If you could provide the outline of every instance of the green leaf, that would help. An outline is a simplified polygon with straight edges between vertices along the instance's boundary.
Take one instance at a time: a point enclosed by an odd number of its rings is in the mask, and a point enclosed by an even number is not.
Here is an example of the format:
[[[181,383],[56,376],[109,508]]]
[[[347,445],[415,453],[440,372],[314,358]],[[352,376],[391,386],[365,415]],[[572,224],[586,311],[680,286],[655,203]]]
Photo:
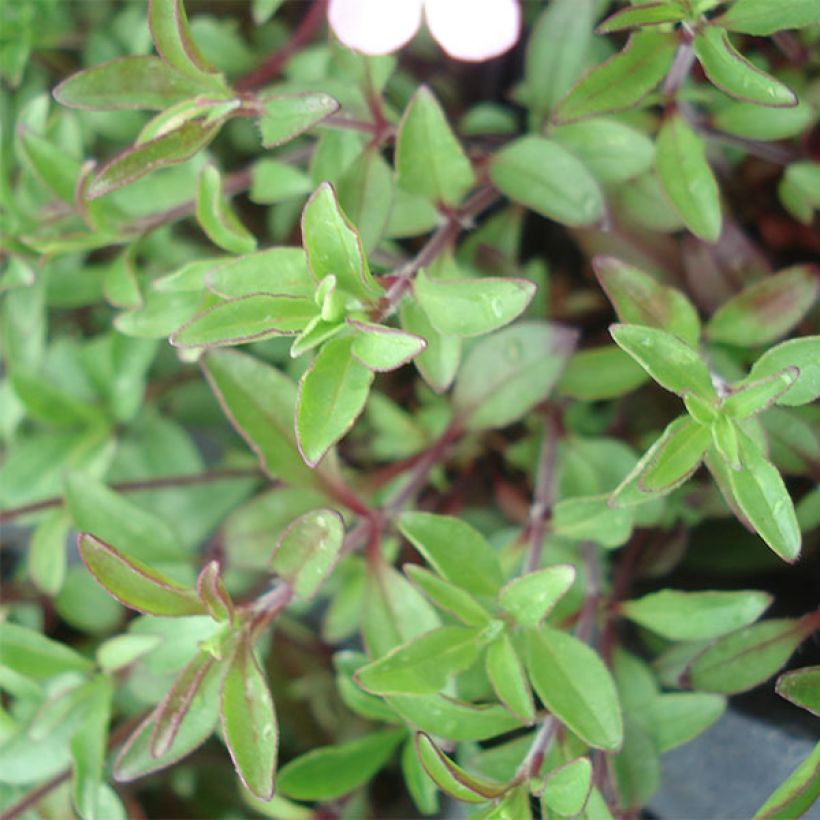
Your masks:
[[[92,575],[110,594],[124,605],[141,612],[161,616],[176,617],[207,613],[206,609],[193,591],[176,583],[142,562],[125,556],[103,541],[87,533],[81,533],[78,539],[78,547],[82,558]]]
[[[417,729],[451,741],[476,741],[489,739],[521,727],[521,721],[499,704],[485,705],[475,705],[441,695],[431,696],[393,696],[385,700],[404,720]]]
[[[296,594],[308,601],[313,597],[332,571],[337,561],[344,537],[344,524],[339,514],[330,508],[308,511],[292,522],[281,535],[274,549],[271,566],[282,578],[292,585]]]
[[[353,338],[332,339],[324,345],[308,371],[303,376],[299,385],[299,394],[296,411],[296,432],[299,449],[305,462],[311,467],[315,467],[331,447],[347,433],[364,408],[373,378],[373,373],[357,361],[352,354]]]
[[[344,797],[370,781],[387,762],[405,735],[404,729],[373,733],[344,743],[317,748],[287,763],[280,771],[278,777],[278,789],[280,793],[295,799],[324,802]]]
[[[212,141],[221,127],[221,123],[208,123],[201,121],[189,121],[179,127],[143,144],[126,149],[102,166],[85,189],[87,199],[94,200],[133,182],[160,168],[176,165],[189,160]]]
[[[807,336],[802,338],[788,340],[765,352],[754,364],[748,377],[738,387],[773,375],[788,367],[796,366],[799,370],[798,380],[781,396],[776,400],[778,405],[795,406],[810,403],[820,397],[820,336]]]
[[[415,300],[404,299],[400,309],[400,322],[403,329],[424,339],[427,343],[426,348],[414,359],[414,364],[426,382],[437,392],[442,392],[448,388],[455,377],[461,358],[462,342],[460,338],[439,333],[432,325],[426,313]]]
[[[401,769],[406,787],[417,809],[425,816],[437,814],[439,810],[438,790],[436,784],[429,776],[416,755],[413,742],[410,738],[402,747],[401,756]]]
[[[55,596],[62,586],[65,578],[67,561],[66,544],[71,525],[71,520],[64,510],[55,510],[45,516],[33,532],[28,549],[27,568],[31,581],[38,590],[50,596]]]
[[[435,97],[427,86],[421,86],[410,101],[399,125],[396,147],[397,184],[406,191],[449,205],[457,205],[474,184],[475,179],[471,164],[450,127],[447,118]]]
[[[303,249],[295,247],[274,247],[232,259],[225,258],[193,263],[201,266],[202,276],[195,289],[199,290],[203,283],[212,291],[225,298],[244,296],[260,293],[267,293],[279,296],[306,297],[312,298],[317,284],[307,265],[307,258]],[[179,270],[180,276],[186,268]],[[171,279],[164,280],[170,284]],[[166,290],[167,286],[158,289]]]
[[[776,684],[776,691],[780,696],[815,715],[820,717],[820,666],[812,666],[791,671],[781,675]]]
[[[57,101],[70,108],[85,110],[163,109],[193,97],[203,92],[203,83],[178,71],[167,63],[153,56],[135,55],[107,61],[75,73],[57,85],[52,93]]]
[[[715,112],[714,123],[716,128],[737,136],[765,141],[791,138],[800,134],[810,126],[814,118],[813,108],[805,101],[800,101],[798,105],[790,108],[762,108],[758,105],[749,103],[733,103],[723,106]]]
[[[182,0],[149,0],[148,21],[154,45],[162,58],[175,69],[209,87],[210,93],[227,90],[224,80],[203,56],[192,37]]]
[[[758,448],[744,433],[740,435],[740,456],[742,470],[729,470],[729,479],[732,493],[740,509],[759,535],[774,552],[785,561],[792,563],[799,557],[801,545],[801,535],[792,501],[778,470],[769,462]]]
[[[322,183],[307,202],[302,217],[302,236],[310,268],[318,283],[331,274],[335,276],[338,288],[355,296],[367,299],[378,294],[378,287],[370,273],[358,233],[340,210],[334,190],[329,183]]]
[[[422,269],[414,280],[413,291],[419,304],[427,315],[434,328],[443,334],[467,337],[487,334],[508,324],[522,314],[534,296],[537,287],[528,280],[508,277],[502,278],[488,277],[464,279],[430,279]]]
[[[221,709],[222,728],[227,746],[237,773],[245,787],[256,797],[262,800],[268,800],[273,796],[278,744],[278,729],[273,700],[264,674],[255,658],[250,639],[240,641],[235,655],[229,663],[222,686]]]
[[[750,624],[757,620],[773,601],[767,593],[754,591],[720,592],[685,592],[667,589],[625,602],[621,606],[622,613],[631,620],[672,641],[698,641],[716,638]]]
[[[604,212],[603,195],[595,179],[582,161],[558,142],[534,135],[528,135],[508,144],[494,155],[490,168],[490,177],[498,189],[512,200],[564,225],[573,226],[591,225],[600,220]]]
[[[601,659],[595,652],[576,638],[547,626],[527,632],[527,667],[531,681],[541,701],[558,719],[583,740],[593,747],[614,751],[620,747],[623,740],[623,729],[620,704],[611,675]]]
[[[753,347],[769,343],[783,336],[796,326],[811,309],[817,298],[820,282],[814,270],[808,266],[796,266],[764,279],[748,287],[722,305],[712,317],[706,327],[706,334],[713,341],[736,345]]]
[[[577,156],[598,182],[603,185],[616,185],[652,170],[655,150],[652,140],[640,131],[613,118],[599,117],[587,121],[569,124],[552,128],[549,133],[551,139],[559,143]]]
[[[552,519],[552,529],[557,534],[575,540],[591,540],[609,548],[620,546],[628,540],[633,528],[633,515],[629,510],[609,507],[607,495],[592,496],[562,499],[554,507]]]
[[[225,200],[223,194],[222,176],[214,166],[206,166],[200,174],[196,200],[196,219],[210,240],[219,247],[231,253],[240,254],[250,253],[256,249],[256,239],[242,224]]]
[[[720,410],[732,418],[743,419],[767,410],[785,394],[798,379],[801,371],[796,367],[792,366],[772,375],[753,381],[748,381],[741,387],[733,391],[723,402]]]
[[[677,49],[677,37],[672,33],[648,32],[632,33],[625,49],[585,74],[560,103],[552,118],[555,123],[567,123],[595,115],[626,110],[638,104],[667,74]]]
[[[371,251],[376,248],[385,233],[393,205],[394,191],[393,171],[377,149],[369,148],[360,155],[338,180],[338,194],[340,206],[358,228],[365,250]]]
[[[756,103],[772,107],[793,107],[797,105],[797,96],[790,88],[754,65],[735,49],[724,29],[708,25],[694,38],[694,47],[696,55],[708,78],[715,86],[731,96],[743,101]]]
[[[679,2],[644,2],[625,7],[613,14],[597,27],[597,33],[605,34],[643,27],[681,22],[686,16],[686,11]]]
[[[767,820],[772,817],[781,820],[802,816],[808,812],[820,797],[820,742],[809,755],[769,797],[754,815],[754,820]]]
[[[670,200],[688,228],[697,236],[707,242],[714,243],[720,236],[722,224],[720,193],[714,174],[707,160],[704,142],[680,114],[674,113],[665,119],[656,140],[656,169],[661,183]]]
[[[778,187],[778,195],[785,208],[800,222],[806,225],[810,225],[813,218],[813,213],[820,208],[820,196],[817,192],[820,181],[820,164],[809,161],[800,161],[789,164]]]
[[[553,0],[544,9],[534,24],[527,45],[524,70],[524,92],[525,101],[531,112],[533,121],[538,125],[575,82],[585,67],[591,43],[596,9],[593,0]]]
[[[726,698],[720,695],[709,693],[674,692],[662,694],[653,699],[648,708],[648,726],[651,731],[659,752],[663,754],[689,742],[698,736],[718,720],[726,710]]]
[[[728,416],[720,413],[711,425],[711,433],[714,446],[721,457],[732,470],[737,470],[741,469],[739,454],[738,429],[734,421]]]
[[[715,404],[717,398],[707,366],[697,352],[678,338],[664,331],[653,328],[631,325],[615,324],[610,327],[610,333],[617,344],[643,367],[655,381],[663,387],[682,396],[690,393]]]
[[[415,586],[419,588],[436,606],[454,615],[469,626],[485,626],[491,621],[491,615],[472,595],[453,583],[449,582],[420,566],[412,564],[404,565],[404,572]]]
[[[309,194],[313,188],[311,179],[303,170],[286,163],[271,159],[261,159],[254,164],[251,170],[251,188],[248,196],[252,201],[261,204],[271,204],[283,202]]]
[[[625,723],[624,741],[621,750],[612,759],[611,765],[618,796],[618,804],[627,811],[633,807],[646,805],[657,791],[661,781],[661,769],[660,756],[647,729],[637,721],[627,716]]]
[[[700,321],[696,310],[687,297],[679,290],[659,284],[654,278],[636,268],[613,257],[599,257],[593,260],[594,269],[600,283],[614,307],[620,321],[626,324],[636,324],[657,328],[677,336],[691,346],[697,346],[700,336]]]
[[[542,801],[549,810],[563,817],[574,817],[582,812],[587,802],[592,786],[592,767],[588,758],[582,757],[571,761],[551,771],[545,780]]]
[[[75,193],[80,173],[80,162],[69,156],[63,148],[22,125],[17,127],[18,147],[26,164],[41,181],[66,203],[74,204]]]
[[[62,643],[50,639],[38,632],[4,620],[0,625],[0,661],[3,667],[31,679],[44,679],[71,672],[88,673],[93,669],[93,662]]]
[[[570,359],[558,383],[557,389],[560,394],[583,401],[596,401],[620,397],[630,392],[647,381],[648,377],[645,371],[638,365],[616,345],[606,345],[599,347],[578,351]]]
[[[359,331],[354,339],[351,349],[352,355],[368,368],[377,372],[384,372],[396,369],[409,362],[421,353],[426,348],[426,341],[419,336],[381,325],[351,319],[350,325]]]
[[[427,734],[418,731],[415,736],[416,752],[424,768],[440,789],[461,802],[474,803],[482,803],[499,796],[507,790],[508,785],[495,783],[484,778],[470,774],[444,754]]]
[[[263,103],[263,111],[259,121],[262,143],[265,148],[272,148],[285,143],[314,127],[341,108],[339,102],[328,94],[321,92],[308,93],[268,97]]]
[[[737,32],[759,36],[767,36],[782,30],[804,28],[817,23],[818,17],[818,9],[816,0],[786,0],[773,6],[769,0],[737,0],[724,14],[715,20],[714,24]]]
[[[263,340],[282,335],[295,335],[304,329],[312,318],[318,314],[314,300],[300,297],[256,293],[252,295],[238,297],[217,304],[190,320],[171,336],[170,342],[177,347],[211,347],[230,346]]]
[[[414,511],[403,513],[399,520],[399,530],[414,546],[431,566],[445,579],[478,596],[495,596],[502,582],[502,572],[496,554],[480,533],[464,521],[453,517]]]
[[[113,682],[111,678],[99,674],[90,684],[93,689],[91,700],[91,709],[86,713],[82,725],[71,738],[70,743],[72,761],[73,801],[78,812],[84,820],[105,820],[105,816],[100,810],[98,795],[102,784],[113,691]]]
[[[97,663],[104,672],[111,673],[126,668],[141,657],[159,646],[163,640],[159,637],[151,635],[125,634],[116,636],[105,641],[97,648],[96,655]]]
[[[457,377],[453,393],[453,407],[471,431],[503,427],[518,420],[550,394],[574,348],[577,337],[575,332],[565,327],[539,322],[522,322],[480,341],[472,348]]]
[[[220,564],[214,560],[206,564],[198,575],[196,587],[198,596],[206,607],[210,616],[217,621],[233,623],[235,612],[233,602],[225,586],[220,574]]]
[[[503,586],[498,594],[498,603],[521,627],[537,627],[574,583],[576,574],[575,566],[568,564],[559,564],[530,572],[513,579]]]
[[[671,424],[667,429],[668,435],[664,435],[663,440],[639,477],[639,486],[643,491],[653,493],[667,493],[688,479],[698,467],[711,440],[710,430],[691,419],[682,416],[673,431]]]
[[[686,679],[694,689],[725,694],[734,694],[751,689],[769,679],[783,666],[806,635],[801,629],[799,622],[786,619],[772,619],[749,626],[723,637],[695,658],[686,672]]]
[[[257,456],[264,470],[272,477],[286,476],[289,484],[304,487],[316,487],[318,477],[305,465],[298,452],[293,424],[297,395],[296,385],[280,371],[249,355],[235,351],[213,351],[204,358],[203,370],[226,415]]]
[[[515,715],[528,725],[532,725],[535,720],[535,710],[532,693],[524,667],[507,632],[503,632],[488,646],[485,660],[487,676],[499,700]]]

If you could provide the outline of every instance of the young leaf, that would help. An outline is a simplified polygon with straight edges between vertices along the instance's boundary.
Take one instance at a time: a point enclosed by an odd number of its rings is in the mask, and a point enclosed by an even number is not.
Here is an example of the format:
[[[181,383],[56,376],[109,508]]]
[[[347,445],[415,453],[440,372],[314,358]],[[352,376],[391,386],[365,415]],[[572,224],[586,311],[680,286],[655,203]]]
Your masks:
[[[330,448],[346,434],[364,408],[373,378],[373,373],[361,364],[352,355],[353,338],[332,339],[324,345],[309,369],[300,380],[296,414],[296,432],[299,449],[307,465],[314,468]]]
[[[706,335],[714,341],[741,346],[760,346],[776,340],[790,331],[811,310],[820,289],[820,278],[810,266],[796,266],[764,279],[750,286],[723,304],[713,316],[706,327]]]
[[[491,619],[490,613],[469,593],[460,587],[417,565],[409,564],[404,566],[404,571],[413,584],[417,587],[438,607],[454,615],[469,626],[487,626]]]
[[[354,678],[363,689],[377,695],[431,695],[439,693],[444,688],[451,677],[472,665],[477,659],[483,643],[482,629],[452,626],[436,629],[397,647],[382,657],[362,667],[355,673]]]
[[[322,183],[307,202],[302,215],[302,237],[310,268],[318,283],[330,275],[335,276],[338,288],[353,295],[367,299],[378,294],[378,288],[370,273],[363,251],[359,235],[340,210],[333,188],[327,183]]]
[[[289,141],[317,125],[340,108],[339,102],[328,94],[321,92],[275,96],[266,98],[263,103],[263,111],[259,121],[262,143],[265,148],[273,148]]]
[[[221,174],[215,167],[209,165],[204,168],[200,174],[196,200],[196,219],[210,240],[219,247],[231,253],[242,254],[253,252],[256,248],[256,240],[242,224],[223,197],[223,187]]]
[[[205,356],[202,365],[209,383],[226,415],[257,456],[264,470],[272,477],[286,476],[289,484],[302,487],[316,487],[317,477],[304,463],[298,452],[293,424],[297,395],[296,385],[280,371],[249,355],[235,351],[214,351]]]
[[[574,817],[582,812],[587,802],[592,786],[592,767],[588,758],[582,757],[569,762],[550,772],[546,779],[541,799],[548,809],[563,817]]]
[[[760,36],[767,36],[782,30],[802,28],[816,24],[818,19],[818,10],[816,0],[785,0],[774,5],[768,0],[737,0],[725,13],[712,22],[731,31]]]
[[[335,566],[344,538],[344,525],[338,513],[330,509],[320,509],[307,512],[292,522],[281,535],[274,549],[271,566],[280,576],[293,586],[295,593],[306,600],[311,600]]]
[[[577,336],[575,332],[559,325],[533,322],[521,322],[480,341],[472,348],[457,377],[453,393],[453,407],[471,431],[503,427],[519,419],[548,396],[559,377],[576,344]]]
[[[197,579],[197,593],[213,620],[233,623],[235,612],[233,602],[220,576],[220,567],[218,561],[210,561],[202,570]]]
[[[742,470],[729,470],[729,479],[732,493],[743,513],[759,535],[774,552],[784,560],[791,563],[800,555],[801,535],[792,501],[779,472],[765,457],[758,447],[744,434],[740,435],[740,456]]]
[[[704,142],[679,113],[675,113],[665,119],[659,133],[656,144],[656,169],[661,183],[675,208],[689,229],[697,236],[706,242],[715,243],[720,236],[722,224],[720,194],[716,179],[706,157]]]
[[[655,381],[663,387],[682,396],[690,393],[715,404],[717,398],[707,366],[697,352],[679,339],[666,332],[653,328],[631,325],[615,324],[610,327],[610,333],[617,344],[643,367]]]
[[[742,419],[755,415],[766,410],[783,396],[798,379],[800,375],[800,369],[792,366],[774,374],[755,381],[746,382],[743,386],[731,393],[723,402],[721,406],[722,412],[733,418]]]
[[[668,428],[669,434],[655,452],[638,479],[640,488],[649,493],[666,493],[683,483],[697,469],[711,440],[710,430],[691,419],[682,416],[681,422],[673,431]]]
[[[503,632],[488,646],[485,661],[487,675],[498,698],[510,711],[528,725],[533,725],[535,718],[535,710],[532,693],[524,667],[507,632]]]
[[[622,323],[643,325],[660,329],[677,336],[691,346],[697,346],[700,336],[700,321],[696,310],[687,297],[677,289],[661,285],[654,278],[634,267],[612,257],[598,257],[593,260],[594,271]]]
[[[820,336],[807,336],[802,338],[785,341],[764,353],[754,364],[748,377],[738,387],[771,376],[788,367],[797,367],[799,371],[798,379],[785,393],[776,400],[778,405],[795,406],[810,403],[820,398]]]
[[[820,742],[809,755],[769,797],[754,815],[754,820],[771,820],[778,818],[802,817],[807,814],[820,797]]]
[[[415,547],[443,578],[478,596],[494,596],[502,584],[502,573],[496,554],[480,533],[464,521],[453,517],[414,511],[403,513],[399,520],[399,530]]]
[[[405,735],[403,729],[381,732],[376,732],[341,744],[316,748],[287,763],[278,773],[278,791],[293,799],[325,802],[344,797],[370,781],[387,762]]]
[[[754,591],[720,592],[685,592],[667,589],[625,602],[621,606],[622,613],[631,620],[672,641],[698,641],[716,638],[750,624],[757,620],[771,603],[771,597],[766,593]]]
[[[412,360],[424,350],[427,342],[419,336],[381,325],[351,319],[350,325],[360,332],[354,339],[351,350],[353,356],[370,369],[377,372],[384,372],[396,369]]]
[[[614,548],[626,542],[631,534],[633,525],[633,515],[629,510],[614,508],[608,505],[606,495],[591,496],[561,499],[554,507],[552,519],[552,528],[555,533],[574,540],[591,540],[609,548]]]
[[[187,122],[178,128],[168,132],[155,139],[133,147],[126,149],[101,167],[85,189],[85,194],[88,200],[94,200],[131,183],[160,168],[176,165],[189,160],[212,141],[221,127],[221,122],[211,123],[196,120]]]
[[[604,210],[603,194],[596,181],[582,161],[556,141],[530,134],[509,144],[496,153],[490,166],[491,179],[498,189],[512,200],[524,205],[549,218],[569,226],[591,225],[602,218]]]
[[[711,425],[711,436],[714,447],[729,467],[733,470],[741,470],[739,452],[738,429],[734,421],[727,415],[720,413]]]
[[[534,296],[537,287],[527,279],[489,277],[466,279],[430,279],[422,269],[414,280],[413,291],[419,304],[425,312],[436,330],[443,334],[466,337],[486,334],[505,326],[522,314]]]
[[[693,689],[726,694],[735,694],[749,690],[769,679],[783,666],[806,636],[799,622],[785,619],[772,619],[749,626],[723,637],[695,658],[686,672],[686,679]]]
[[[623,729],[620,704],[611,675],[601,659],[593,650],[572,636],[547,626],[543,626],[536,630],[528,630],[526,663],[530,678],[537,694],[546,707],[575,734],[591,746],[610,751],[618,750],[623,740]]]
[[[499,796],[505,792],[508,787],[468,773],[445,755],[427,734],[419,731],[415,736],[416,752],[424,768],[440,789],[461,802],[472,803],[482,803]]]
[[[81,533],[78,538],[78,547],[82,558],[91,573],[112,596],[129,608],[149,614],[172,617],[206,614],[207,610],[193,591],[178,584],[140,561],[124,556],[108,544],[87,533]]]
[[[233,346],[283,335],[295,335],[302,331],[317,314],[317,307],[312,299],[258,293],[221,302],[190,320],[170,337],[171,343],[180,348]]]
[[[447,205],[457,205],[474,184],[475,179],[471,164],[450,127],[446,117],[435,97],[427,86],[421,86],[410,101],[400,123],[396,145],[397,184],[404,190]]]
[[[709,80],[724,92],[740,100],[772,107],[792,107],[798,104],[797,96],[789,87],[755,66],[734,48],[725,29],[707,25],[695,38],[694,44],[695,53]]]
[[[780,676],[776,685],[776,691],[780,696],[815,715],[820,717],[820,666],[812,666],[790,671]]]
[[[575,566],[568,564],[559,564],[525,574],[513,579],[503,586],[498,594],[498,604],[514,618],[519,625],[526,627],[537,627],[574,583],[576,575]]]
[[[163,109],[196,96],[203,91],[202,83],[178,71],[167,63],[156,57],[144,55],[135,55],[114,59],[88,68],[74,74],[56,86],[52,93],[57,101],[70,108],[85,110]]]
[[[600,34],[607,34],[631,29],[679,22],[685,18],[686,12],[682,5],[674,2],[645,2],[623,8],[613,14],[600,24],[596,30]]]
[[[620,397],[640,386],[648,380],[647,373],[616,345],[606,345],[599,347],[581,350],[575,353],[569,361],[558,383],[557,389],[560,394],[583,401],[595,401]]]
[[[624,49],[583,76],[559,105],[552,118],[555,123],[567,123],[598,114],[622,111],[637,105],[664,78],[672,63],[677,47],[677,37],[672,33],[661,33],[649,31],[633,33]]]
[[[221,721],[226,743],[238,775],[243,783],[253,795],[262,800],[268,800],[273,796],[278,743],[278,730],[273,700],[264,674],[255,658],[250,640],[245,639],[240,642],[236,652],[229,664],[223,681],[221,703]]]

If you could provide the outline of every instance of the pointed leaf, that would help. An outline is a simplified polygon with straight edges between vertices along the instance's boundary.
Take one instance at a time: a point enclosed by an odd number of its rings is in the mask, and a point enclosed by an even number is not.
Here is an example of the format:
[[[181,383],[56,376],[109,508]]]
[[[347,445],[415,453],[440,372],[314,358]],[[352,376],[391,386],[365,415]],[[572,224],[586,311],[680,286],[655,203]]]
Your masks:
[[[754,820],[769,820],[769,818],[783,818],[802,817],[808,813],[820,797],[820,744],[819,742],[805,760],[801,762],[783,783],[775,790],[754,815]]]
[[[406,721],[413,727],[441,738],[453,741],[476,741],[489,739],[521,727],[521,721],[499,704],[488,705],[484,704],[476,705],[457,700],[443,695],[430,696],[398,696],[386,698],[386,702]]]
[[[706,326],[706,334],[714,341],[741,346],[757,346],[769,343],[783,336],[796,326],[811,309],[815,302],[820,288],[820,278],[810,266],[798,266],[768,277],[750,286],[721,306]]]
[[[387,762],[406,733],[402,730],[374,733],[339,744],[317,748],[292,760],[281,769],[278,776],[278,791],[293,799],[325,802],[343,797],[369,782]]]
[[[698,467],[711,440],[710,430],[691,419],[684,418],[682,423],[665,439],[663,443],[653,455],[639,479],[640,488],[647,492],[667,492],[683,483]]]
[[[574,540],[592,540],[610,549],[619,546],[628,540],[633,528],[633,515],[629,510],[610,507],[606,495],[591,496],[563,499],[555,505],[552,517],[552,528],[555,533]]]
[[[80,727],[71,738],[70,745],[73,768],[73,802],[83,820],[105,820],[98,797],[100,788],[103,783],[103,771],[105,760],[113,690],[113,680],[105,675],[97,675],[90,684],[93,692],[90,699],[92,704]]]
[[[613,14],[597,27],[597,33],[604,34],[655,25],[659,25],[679,22],[685,18],[686,12],[678,2],[645,2],[626,7]]]
[[[414,364],[426,382],[437,392],[442,392],[450,386],[456,374],[461,357],[462,343],[461,338],[439,333],[433,326],[425,312],[416,301],[404,299],[400,309],[401,326],[405,330],[426,340],[426,348],[414,359]]]
[[[576,575],[575,567],[569,564],[560,564],[527,573],[510,581],[502,587],[498,595],[498,604],[514,618],[519,625],[527,627],[537,627],[574,583]]]
[[[781,405],[794,406],[810,403],[820,397],[820,336],[810,336],[783,342],[765,353],[755,362],[747,379],[741,385],[775,374],[788,366],[796,366],[799,370],[798,380],[776,402]]]
[[[313,297],[317,282],[309,271],[304,249],[296,247],[274,247],[232,259],[225,257],[202,263],[202,276],[195,289],[199,290],[203,283],[213,292],[225,298],[245,296],[260,293],[297,297]]]
[[[126,634],[113,637],[101,644],[96,651],[96,659],[99,666],[104,672],[111,673],[126,668],[145,654],[156,648],[163,641],[160,637],[153,635]]]
[[[715,243],[721,234],[722,218],[719,187],[706,157],[704,142],[679,113],[674,113],[666,119],[660,130],[656,144],[656,169],[661,183],[675,208],[689,229],[703,241]]]
[[[603,195],[596,181],[582,161],[558,142],[531,134],[514,141],[496,153],[490,166],[490,176],[497,188],[511,199],[549,218],[568,226],[592,225],[603,217],[604,209]]]
[[[820,666],[812,666],[790,671],[779,677],[776,686],[776,690],[779,695],[787,700],[819,717],[820,717]]]
[[[620,397],[640,386],[648,380],[648,374],[616,345],[605,345],[599,347],[581,350],[575,353],[569,361],[559,381],[557,389],[560,394],[584,401],[595,401]]]
[[[662,694],[652,700],[649,710],[652,735],[661,754],[685,744],[697,737],[719,719],[726,710],[726,697],[710,693],[676,692]]]
[[[340,108],[339,102],[328,94],[321,92],[269,97],[263,103],[263,112],[259,122],[263,147],[272,148],[285,143],[314,127]]]
[[[457,205],[473,185],[475,180],[471,164],[450,127],[441,106],[427,86],[421,86],[410,101],[400,123],[396,145],[397,184],[405,190],[448,205]]]
[[[377,372],[384,372],[396,369],[412,360],[424,350],[427,344],[425,340],[419,336],[385,326],[361,321],[353,320],[349,323],[360,332],[354,339],[351,350],[353,356],[370,369]]]
[[[202,570],[197,579],[197,594],[214,620],[232,623],[234,619],[234,607],[233,602],[220,576],[220,567],[218,561],[210,561]]]
[[[323,346],[310,368],[300,380],[296,414],[296,432],[299,449],[306,463],[314,468],[330,448],[347,433],[364,408],[373,378],[373,373],[352,357],[352,338],[330,340]]]
[[[307,512],[292,522],[281,535],[274,549],[271,566],[281,577],[293,586],[295,593],[307,601],[314,596],[335,566],[344,538],[344,525],[339,514],[332,509],[320,509]]]
[[[180,585],[141,562],[123,555],[108,544],[87,533],[81,533],[78,538],[78,547],[82,558],[89,570],[99,583],[114,597],[126,606],[144,613],[172,617],[200,614],[205,614],[207,610],[193,591]]]
[[[379,150],[369,147],[361,155],[345,172],[338,181],[338,194],[341,207],[358,228],[365,249],[371,251],[377,247],[385,232],[391,213],[394,195],[394,178],[393,171],[383,158]]]
[[[732,31],[759,36],[767,36],[782,30],[804,28],[817,23],[818,17],[818,9],[816,0],[785,0],[774,5],[768,0],[737,0],[725,13],[713,22]]]
[[[587,758],[583,757],[572,761],[550,772],[545,782],[542,797],[543,803],[552,811],[562,816],[575,816],[581,813],[588,799],[592,786],[592,767],[590,762]]]
[[[792,366],[770,376],[743,384],[743,386],[731,393],[722,403],[721,411],[736,419],[743,419],[766,410],[786,393],[798,379],[800,375],[800,369]]]
[[[241,254],[250,253],[256,249],[256,240],[238,219],[233,211],[224,199],[222,177],[218,170],[212,166],[206,166],[200,174],[196,202],[196,217],[199,224],[212,242],[222,249],[232,253]]]
[[[469,626],[485,626],[491,621],[491,615],[472,595],[453,583],[449,582],[420,566],[412,564],[404,565],[404,571],[414,585],[420,589],[436,606],[454,615]]]
[[[468,336],[484,335],[505,326],[521,315],[535,294],[536,288],[532,282],[524,279],[487,277],[472,279],[431,279],[421,270],[414,281],[413,290],[418,303],[425,312],[436,330],[445,335]]]
[[[44,679],[71,672],[88,673],[93,669],[93,662],[64,644],[48,638],[39,632],[4,620],[0,625],[0,661],[3,667],[35,680]]]
[[[532,693],[524,667],[508,634],[504,632],[488,646],[485,660],[487,676],[498,698],[510,711],[528,725],[532,725],[535,720],[535,710]]]
[[[633,32],[626,48],[583,76],[559,105],[553,116],[555,123],[564,123],[579,120],[593,115],[626,110],[636,105],[662,81],[671,65],[677,48],[677,37],[671,33]]]
[[[255,657],[250,640],[240,641],[237,651],[229,665],[223,682],[221,704],[221,721],[226,743],[236,770],[242,782],[254,796],[262,800],[268,800],[273,796],[278,744],[278,727],[273,702],[266,678]]]

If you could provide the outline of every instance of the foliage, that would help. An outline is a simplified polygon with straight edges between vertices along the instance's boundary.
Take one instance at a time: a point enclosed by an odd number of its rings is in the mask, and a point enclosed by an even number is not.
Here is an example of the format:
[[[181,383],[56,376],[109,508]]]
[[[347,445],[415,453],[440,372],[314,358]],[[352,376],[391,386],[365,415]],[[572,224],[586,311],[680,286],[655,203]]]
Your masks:
[[[606,817],[639,811],[659,785],[662,753],[694,739],[722,715],[728,697],[771,682],[820,623],[817,611],[795,611],[744,580],[757,570],[789,579],[817,562],[820,368],[815,251],[820,168],[811,136],[819,100],[817,0],[550,1],[525,4],[516,86],[492,100],[474,101],[472,69],[439,73],[423,38],[398,57],[358,55],[324,34],[324,6],[262,0],[188,18],[181,0],[79,4],[21,0],[2,9],[2,178],[2,345],[0,502],[7,555],[0,623],[0,798],[7,818],[35,814],[111,819],[148,811],[219,817],[253,812],[275,818],[380,816],[376,777],[400,779],[395,811],[432,816],[448,798],[466,803],[474,817]],[[759,817],[800,815],[818,795],[816,750],[761,807]],[[818,667],[782,673],[774,686],[783,699],[818,715]],[[699,559],[709,581],[674,586]],[[762,184],[769,210],[754,209]]]

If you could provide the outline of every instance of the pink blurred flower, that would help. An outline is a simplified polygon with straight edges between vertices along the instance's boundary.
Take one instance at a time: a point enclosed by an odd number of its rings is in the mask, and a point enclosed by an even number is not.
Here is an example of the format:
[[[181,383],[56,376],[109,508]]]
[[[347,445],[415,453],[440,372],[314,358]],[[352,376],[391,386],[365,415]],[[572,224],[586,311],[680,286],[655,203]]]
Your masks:
[[[518,0],[330,0],[328,14],[330,26],[339,40],[351,49],[370,55],[380,55],[395,51],[410,41],[417,31],[424,17],[431,34],[449,56],[462,61],[477,62],[491,59],[510,49],[518,39],[521,21],[521,14]]]

